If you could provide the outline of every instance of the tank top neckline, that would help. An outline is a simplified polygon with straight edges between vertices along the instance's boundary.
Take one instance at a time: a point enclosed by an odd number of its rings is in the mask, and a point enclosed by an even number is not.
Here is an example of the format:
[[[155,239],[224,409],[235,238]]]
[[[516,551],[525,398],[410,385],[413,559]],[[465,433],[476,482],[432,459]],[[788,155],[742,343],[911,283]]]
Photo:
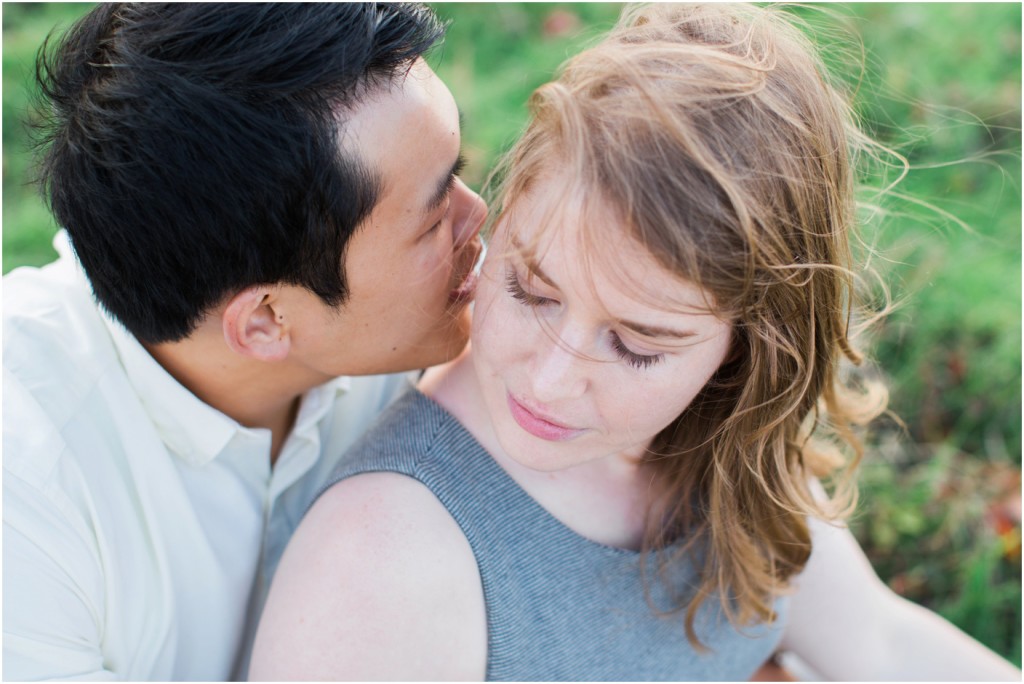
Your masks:
[[[627,557],[639,557],[644,551],[614,546],[591,539],[573,529],[554,515],[527,491],[497,462],[493,456],[459,420],[437,401],[417,388],[413,388],[418,400],[426,402],[432,410],[438,412],[459,432],[465,437],[471,440],[481,461],[485,462],[483,467],[497,477],[504,485],[527,505],[557,527],[565,534],[571,535],[581,543],[605,552]]]

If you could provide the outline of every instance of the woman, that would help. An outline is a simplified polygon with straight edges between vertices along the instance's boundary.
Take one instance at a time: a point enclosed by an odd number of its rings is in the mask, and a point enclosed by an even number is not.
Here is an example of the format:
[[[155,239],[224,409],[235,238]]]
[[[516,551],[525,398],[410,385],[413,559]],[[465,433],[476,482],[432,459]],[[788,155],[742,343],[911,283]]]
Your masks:
[[[262,679],[736,680],[749,678],[778,647],[792,650],[826,679],[1018,679],[1021,673],[934,615],[901,600],[878,580],[841,520],[851,505],[850,473],[861,449],[854,431],[884,409],[884,391],[856,381],[844,363],[861,361],[852,344],[856,276],[847,241],[853,220],[854,152],[870,145],[851,123],[850,110],[799,33],[774,11],[715,5],[704,7],[655,6],[632,12],[601,43],[570,61],[559,79],[534,94],[531,124],[509,158],[502,205],[478,286],[470,352],[428,375],[363,439],[305,519],[282,560],[257,636],[250,676]],[[814,479],[832,471],[830,496]]]

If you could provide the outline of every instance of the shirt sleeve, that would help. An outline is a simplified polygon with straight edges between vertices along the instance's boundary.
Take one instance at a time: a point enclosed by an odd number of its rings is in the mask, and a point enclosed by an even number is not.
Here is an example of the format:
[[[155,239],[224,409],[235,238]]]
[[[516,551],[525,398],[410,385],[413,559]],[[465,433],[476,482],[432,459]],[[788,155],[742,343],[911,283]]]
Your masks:
[[[74,485],[74,473],[62,473],[58,465],[63,444],[55,430],[44,420],[33,400],[9,374],[5,373],[3,405],[4,439],[3,516],[3,680],[73,679],[88,680],[111,680],[117,676],[103,665],[103,571],[88,529],[66,495],[65,488]]]

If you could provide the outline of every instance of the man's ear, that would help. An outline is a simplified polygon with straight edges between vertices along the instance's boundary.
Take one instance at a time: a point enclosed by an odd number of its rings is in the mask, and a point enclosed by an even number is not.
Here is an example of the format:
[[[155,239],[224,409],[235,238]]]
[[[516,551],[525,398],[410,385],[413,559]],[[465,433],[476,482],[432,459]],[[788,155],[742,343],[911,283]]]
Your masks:
[[[290,348],[290,336],[288,322],[280,309],[276,288],[272,286],[254,286],[239,292],[229,300],[222,314],[222,326],[225,340],[230,349],[241,355],[263,361],[279,361],[287,358]]]

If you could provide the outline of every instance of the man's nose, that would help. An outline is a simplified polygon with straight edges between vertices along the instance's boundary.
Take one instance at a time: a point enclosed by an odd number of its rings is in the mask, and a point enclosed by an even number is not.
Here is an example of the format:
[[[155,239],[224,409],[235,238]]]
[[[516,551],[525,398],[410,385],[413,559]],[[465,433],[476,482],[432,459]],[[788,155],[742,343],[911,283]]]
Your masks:
[[[466,186],[461,179],[456,178],[452,193],[453,227],[454,244],[458,247],[462,247],[478,235],[484,224],[487,214],[487,206],[479,195]]]

